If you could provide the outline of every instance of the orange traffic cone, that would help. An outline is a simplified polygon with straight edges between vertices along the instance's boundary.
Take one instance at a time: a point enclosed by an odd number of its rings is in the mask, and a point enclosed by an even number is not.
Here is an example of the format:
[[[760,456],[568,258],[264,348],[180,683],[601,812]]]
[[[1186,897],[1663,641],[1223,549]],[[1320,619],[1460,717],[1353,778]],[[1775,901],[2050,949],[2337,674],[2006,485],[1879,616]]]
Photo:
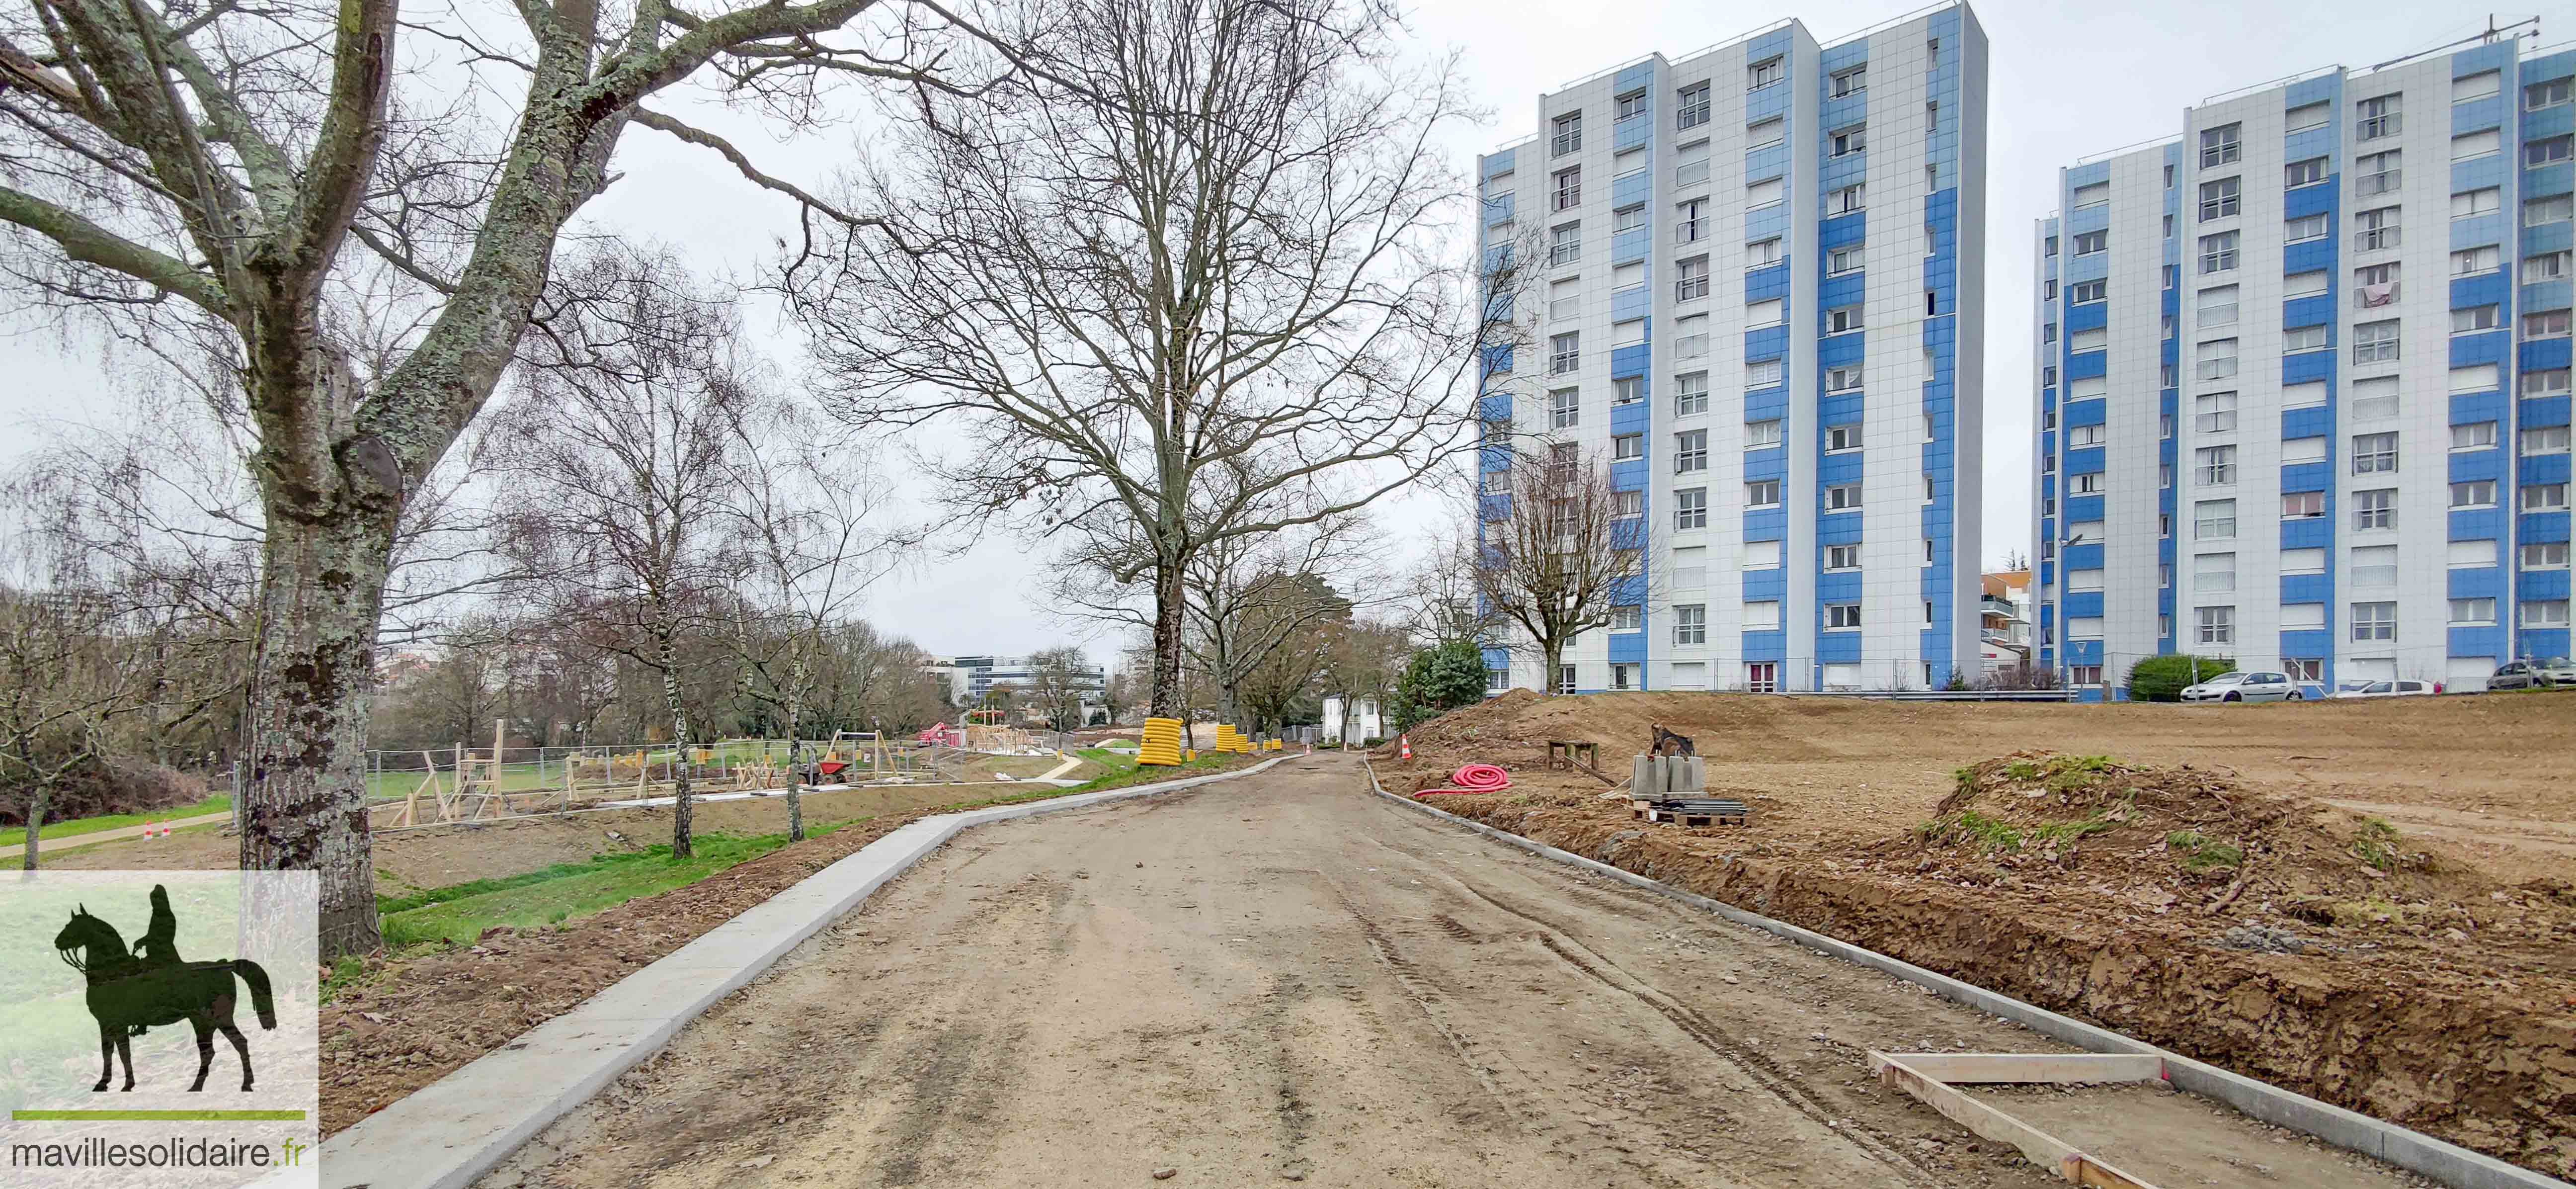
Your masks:
[[[1409,734],[1399,736],[1399,757],[1406,760],[1412,759],[1412,755],[1409,744]]]

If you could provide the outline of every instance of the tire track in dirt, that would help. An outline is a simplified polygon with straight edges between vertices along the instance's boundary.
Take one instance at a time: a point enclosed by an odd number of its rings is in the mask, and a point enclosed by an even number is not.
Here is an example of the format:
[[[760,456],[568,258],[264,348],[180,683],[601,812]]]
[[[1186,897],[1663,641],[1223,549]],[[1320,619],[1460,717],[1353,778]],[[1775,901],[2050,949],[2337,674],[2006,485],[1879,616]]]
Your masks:
[[[1527,935],[1568,968],[1655,1011],[1687,1038],[1735,1069],[1766,1094],[1827,1132],[1839,1136],[1914,1186],[1938,1187],[1947,1184],[1937,1173],[1872,1130],[1839,1122],[1834,1111],[1770,1057],[1736,1040],[1706,1018],[1615,961],[1575,940],[1566,924],[1538,910],[1514,903],[1456,871],[1430,863],[1425,857],[1378,835],[1371,840],[1384,848],[1417,861],[1455,890],[1535,928]],[[1445,913],[1434,916],[1446,928],[1467,929]],[[1580,878],[1566,874],[1554,882],[1580,887]]]

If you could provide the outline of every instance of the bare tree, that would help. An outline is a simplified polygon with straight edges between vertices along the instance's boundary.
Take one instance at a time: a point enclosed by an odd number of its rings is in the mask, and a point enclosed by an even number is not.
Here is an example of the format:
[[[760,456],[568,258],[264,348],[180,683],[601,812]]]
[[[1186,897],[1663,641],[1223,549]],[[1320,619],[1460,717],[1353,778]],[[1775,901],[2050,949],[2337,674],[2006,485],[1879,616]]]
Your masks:
[[[1037,651],[1027,658],[1030,679],[1023,689],[1025,695],[1046,717],[1049,726],[1058,731],[1073,730],[1083,725],[1081,720],[1084,701],[1093,691],[1088,673],[1090,664],[1080,647],[1066,645]]]
[[[748,676],[744,692],[777,710],[789,735],[789,840],[803,840],[801,724],[822,685],[826,641],[868,588],[890,571],[896,550],[909,542],[875,529],[875,494],[882,487],[859,444],[811,422],[800,408],[779,401],[772,416],[759,423],[737,419],[730,507],[743,548],[733,589],[734,643]]]
[[[1259,538],[1239,537],[1216,542],[1201,551],[1185,569],[1186,613],[1185,647],[1190,661],[1216,689],[1220,719],[1239,723],[1247,709],[1243,692],[1254,676],[1287,654],[1311,658],[1330,624],[1348,620],[1353,606],[1320,575],[1336,561],[1367,568],[1353,559],[1366,532],[1359,522],[1345,518]],[[1283,674],[1273,673],[1272,690]]]
[[[1615,606],[1645,603],[1642,521],[1627,515],[1607,464],[1568,442],[1542,442],[1514,457],[1509,476],[1509,499],[1478,513],[1484,517],[1481,545],[1468,545],[1477,596],[1514,630],[1503,633],[1510,649],[1541,660],[1543,684],[1553,690],[1566,646],[1581,633],[1611,626]]]
[[[687,288],[686,273],[672,260],[614,249],[568,267],[558,289],[565,294],[526,366],[527,387],[500,412],[486,456],[506,490],[508,548],[548,595],[553,613],[600,623],[609,648],[655,675],[674,747],[688,748],[706,724],[691,722],[682,639],[712,631],[730,596],[743,521],[731,514],[748,443],[761,439],[770,409],[745,380],[737,327],[723,298]],[[687,765],[676,765],[673,855],[691,855],[692,792]]]
[[[1030,534],[1067,536],[1077,563],[1100,566],[1114,584],[1148,589],[1154,642],[1150,713],[1180,712],[1186,567],[1211,544],[1338,517],[1414,479],[1460,443],[1482,313],[1446,233],[1470,212],[1437,140],[1470,115],[1449,61],[1412,65],[1394,53],[1392,11],[1367,0],[1077,0],[1046,10],[1061,28],[1032,51],[1031,71],[969,105],[926,90],[890,139],[899,157],[854,181],[849,203],[883,222],[793,261],[782,283],[858,421],[905,426],[963,413],[971,447],[929,465],[962,517],[1010,516]]]
[[[372,652],[395,535],[406,507],[494,391],[546,284],[556,241],[574,214],[615,179],[609,163],[627,126],[638,124],[721,153],[743,175],[826,221],[847,216],[757,167],[735,146],[642,102],[687,79],[715,81],[791,118],[810,117],[822,80],[871,77],[929,84],[930,34],[948,19],[940,6],[873,0],[750,3],[696,12],[659,0],[624,6],[530,3],[504,8],[519,24],[495,40],[466,9],[406,15],[399,0],[152,6],[125,0],[9,0],[0,16],[0,262],[32,302],[83,314],[198,377],[248,422],[262,539],[251,723],[257,738],[242,841],[243,866],[321,871],[321,946],[326,956],[373,948],[377,935],[361,778]],[[455,48],[454,61],[433,64],[397,51],[405,30]]]

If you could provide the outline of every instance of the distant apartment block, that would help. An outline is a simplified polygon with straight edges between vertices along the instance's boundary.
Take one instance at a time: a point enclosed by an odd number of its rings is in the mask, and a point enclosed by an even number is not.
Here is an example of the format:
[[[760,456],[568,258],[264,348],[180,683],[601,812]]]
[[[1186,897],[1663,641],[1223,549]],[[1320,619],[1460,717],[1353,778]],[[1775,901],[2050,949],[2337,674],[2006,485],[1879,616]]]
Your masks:
[[[2039,661],[2099,696],[2114,696],[2131,663],[2158,652],[2230,655],[2244,668],[2287,670],[2315,697],[2345,680],[2416,677],[2474,690],[2507,658],[2569,654],[2570,321],[2575,50],[2528,51],[2504,39],[2359,70],[2331,68],[2209,99],[2185,112],[2179,139],[2100,154],[2062,170],[2057,212],[2037,226],[2038,577]]]
[[[1979,671],[1986,39],[1969,7],[1953,3],[1823,45],[1794,19],[1678,58],[1654,54],[1540,95],[1538,135],[1480,158],[1487,266],[1534,250],[1514,314],[1535,353],[1493,352],[1481,406],[1490,437],[1481,457],[1487,519],[1506,514],[1513,441],[1606,456],[1632,518],[1643,570],[1612,626],[1577,640],[1558,673],[1497,647],[1486,652],[1489,685],[1573,692],[1626,689],[1796,690],[1925,687]]]

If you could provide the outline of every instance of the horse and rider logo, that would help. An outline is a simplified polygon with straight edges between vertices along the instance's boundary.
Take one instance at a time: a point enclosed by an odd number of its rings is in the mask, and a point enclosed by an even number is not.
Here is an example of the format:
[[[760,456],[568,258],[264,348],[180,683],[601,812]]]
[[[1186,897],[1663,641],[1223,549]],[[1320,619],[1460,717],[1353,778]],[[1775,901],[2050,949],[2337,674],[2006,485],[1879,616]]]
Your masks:
[[[150,893],[151,917],[145,933],[130,949],[114,926],[79,907],[53,941],[62,961],[82,973],[87,983],[86,1003],[99,1029],[102,1072],[92,1091],[107,1091],[118,1060],[124,1064],[123,1092],[136,1088],[129,1041],[152,1027],[188,1021],[195,1031],[200,1064],[190,1092],[202,1090],[214,1057],[213,1036],[220,1030],[242,1060],[241,1090],[253,1089],[253,1071],[247,1039],[232,1019],[238,1002],[236,979],[248,989],[251,1005],[263,1030],[278,1027],[268,973],[248,959],[184,962],[176,950],[177,922],[166,887],[157,884]]]

